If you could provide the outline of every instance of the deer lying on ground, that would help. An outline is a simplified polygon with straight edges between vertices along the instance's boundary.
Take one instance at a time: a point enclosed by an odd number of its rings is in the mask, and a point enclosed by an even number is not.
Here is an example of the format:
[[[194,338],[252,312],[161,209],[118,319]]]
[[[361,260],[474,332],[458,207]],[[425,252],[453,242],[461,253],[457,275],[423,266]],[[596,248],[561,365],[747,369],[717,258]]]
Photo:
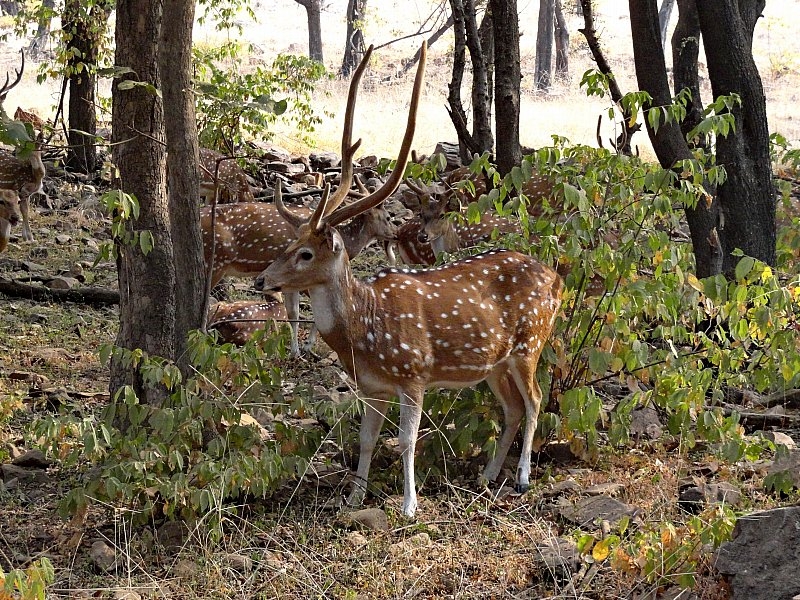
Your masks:
[[[256,279],[255,286],[259,290],[309,291],[315,321],[324,340],[334,349],[348,374],[366,396],[360,433],[360,455],[354,486],[347,502],[360,505],[365,494],[371,459],[389,403],[398,397],[400,408],[399,437],[404,473],[403,514],[413,516],[417,506],[414,466],[415,446],[423,409],[424,390],[437,387],[464,388],[486,380],[504,410],[505,427],[494,458],[487,465],[482,475],[489,482],[497,478],[524,415],[526,422],[516,481],[517,490],[525,490],[529,485],[532,443],[542,396],[535,373],[539,356],[553,328],[561,302],[562,280],[553,270],[526,255],[509,251],[488,252],[430,270],[383,270],[364,282],[353,276],[343,238],[335,226],[385,200],[399,186],[411,147],[426,61],[426,44],[422,46],[406,130],[393,173],[378,190],[348,206],[340,206],[350,184],[343,174],[342,185],[333,195],[326,193],[308,222],[295,221],[296,241]],[[359,81],[372,52],[371,46],[351,81],[342,142],[342,156],[352,156],[361,141],[352,144],[352,112]],[[280,188],[276,191],[276,204],[281,204]]]
[[[287,315],[283,300],[279,295],[267,295],[260,301],[242,301],[227,303],[221,302],[209,307],[207,320],[208,324],[207,330],[217,330],[223,342],[243,346],[257,331],[264,329],[265,325],[271,321],[286,321]]]
[[[20,209],[19,198],[15,191],[6,189],[0,189],[0,253],[6,250],[10,237],[11,229],[12,225],[16,225],[22,217]]]
[[[199,168],[200,172],[199,195],[205,204],[210,204],[217,193],[217,203],[254,202],[254,195],[246,175],[235,159],[226,156],[216,151],[200,147],[199,154]]]
[[[276,205],[257,202],[222,205],[216,207],[213,265],[211,269],[211,287],[216,286],[224,276],[256,277],[286,250],[295,239],[294,230],[285,219],[296,215],[308,218],[312,213],[309,209],[301,208],[295,213],[282,206],[283,216]],[[384,206],[376,206],[339,228],[349,255],[354,257],[373,241],[393,240],[396,230]],[[299,308],[299,293],[291,292],[284,295],[286,310],[292,328],[291,351],[293,355],[299,355],[298,330]],[[212,216],[211,207],[202,207],[201,212],[201,226],[206,267],[210,264],[212,249]],[[310,350],[315,340],[317,330],[313,329],[305,348]]]

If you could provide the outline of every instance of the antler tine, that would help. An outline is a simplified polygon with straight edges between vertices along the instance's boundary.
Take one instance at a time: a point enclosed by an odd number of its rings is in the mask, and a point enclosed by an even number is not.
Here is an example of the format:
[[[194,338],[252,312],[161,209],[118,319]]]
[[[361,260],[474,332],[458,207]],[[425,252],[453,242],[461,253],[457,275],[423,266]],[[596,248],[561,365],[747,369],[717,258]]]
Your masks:
[[[407,125],[401,148],[397,157],[395,167],[386,182],[377,190],[368,196],[349,205],[342,207],[328,215],[324,221],[331,226],[335,226],[379,204],[391,195],[396,190],[403,178],[411,147],[415,130],[417,112],[424,79],[427,51],[427,43],[423,42],[420,52],[420,57],[409,110]]]
[[[25,62],[25,58],[24,51],[20,49],[21,57],[21,66],[19,70],[15,69],[16,75],[14,82],[9,85],[10,76],[7,72],[6,78],[6,82],[0,89],[0,104],[5,100],[5,97],[9,91],[15,87],[21,80],[22,76],[24,72]]]
[[[316,231],[320,231],[324,223],[322,220],[330,200],[330,183],[326,183],[317,209],[308,221],[311,230]]]
[[[405,179],[406,185],[416,194],[421,197],[426,194],[426,190],[424,190],[421,184],[421,181],[415,179],[411,177]]]
[[[352,136],[355,107],[360,81],[368,65],[374,46],[370,45],[356,70],[350,83],[345,114],[345,121],[343,131],[341,151],[342,152],[340,185],[333,194],[328,203],[324,216],[331,213],[344,201],[348,194],[353,181],[353,163],[355,154],[361,143],[360,139],[352,143]]]
[[[355,183],[362,197],[369,195],[369,191],[358,175],[357,174],[354,178]]]
[[[306,219],[288,210],[282,200],[282,182],[278,178],[274,193],[274,203],[277,210],[281,217],[296,229],[299,229],[300,226],[308,222]]]

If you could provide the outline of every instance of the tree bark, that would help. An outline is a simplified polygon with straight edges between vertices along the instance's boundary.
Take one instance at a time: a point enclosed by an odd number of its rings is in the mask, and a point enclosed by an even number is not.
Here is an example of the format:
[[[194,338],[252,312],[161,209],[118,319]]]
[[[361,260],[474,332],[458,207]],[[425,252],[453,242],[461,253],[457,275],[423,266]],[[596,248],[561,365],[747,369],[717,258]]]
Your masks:
[[[556,52],[555,71],[557,77],[567,77],[569,74],[569,34],[563,12],[562,4],[561,0],[556,0],[554,5],[555,13],[555,27],[554,31]]]
[[[340,77],[349,77],[352,72],[360,62],[365,52],[365,45],[363,31],[363,26],[367,4],[367,0],[348,0],[347,17],[346,43],[342,66],[340,72]]]
[[[96,168],[97,152],[94,138],[97,124],[95,106],[96,74],[99,46],[110,12],[110,8],[99,4],[84,5],[80,0],[66,0],[63,16],[64,22],[62,27],[68,40],[67,52],[71,55],[68,61],[69,77],[69,94],[68,117],[69,124],[66,166],[81,173],[92,173]]]
[[[174,262],[166,189],[165,168],[166,149],[164,135],[163,103],[159,97],[140,86],[120,90],[120,83],[130,76],[114,80],[112,88],[112,125],[113,159],[119,170],[119,182],[123,190],[137,197],[140,207],[140,219],[126,222],[126,231],[149,231],[153,237],[153,249],[146,256],[138,247],[117,243],[118,258],[117,262],[120,296],[120,325],[116,345],[133,350],[139,348],[154,356],[172,357],[174,348],[177,275]],[[115,64],[131,68],[137,80],[160,88],[161,80],[158,65],[158,45],[162,14],[162,0],[119,0],[117,4]],[[113,359],[111,365],[110,390],[112,397],[122,385],[131,385],[143,403],[160,404],[166,398],[166,389],[146,385],[137,369],[129,367],[121,360]]]
[[[39,15],[37,31],[28,46],[27,53],[30,58],[36,59],[43,53],[49,42],[51,21],[53,12],[55,8],[55,0],[42,0]]]
[[[491,100],[492,94],[489,90],[489,70],[490,58],[494,56],[493,47],[493,36],[488,36],[486,29],[493,29],[491,12],[487,10],[480,29],[477,24],[477,18],[474,0],[466,0],[466,42],[470,53],[473,75],[473,79],[471,95],[473,106],[473,138],[476,146],[474,153],[480,154],[486,151],[491,151],[494,145],[494,139],[491,126]],[[485,38],[490,42],[491,46],[488,50],[482,43]]]
[[[321,21],[321,0],[294,0],[299,4],[305,7],[307,15],[309,43],[309,57],[313,60],[324,63],[322,42]]]
[[[174,340],[171,355],[185,376],[189,375],[186,347],[189,331],[200,328],[206,314],[207,302],[200,222],[200,203],[193,200],[197,197],[198,168],[198,148],[194,98],[190,91],[192,87],[192,31],[194,20],[195,3],[190,0],[163,0],[163,20],[170,26],[162,26],[159,45],[159,69],[161,76],[167,149],[168,197],[170,236],[173,242],[173,260],[176,273]]]
[[[676,1],[677,0],[663,0],[659,12],[659,25],[661,42],[662,48],[666,49],[666,45],[667,33],[671,17]]]
[[[682,89],[688,89],[691,94],[691,100],[687,106],[687,117],[681,124],[682,131],[685,136],[700,123],[703,117],[702,112],[703,103],[701,97],[698,72],[698,61],[701,33],[695,0],[678,0],[679,15],[677,24],[671,41],[673,62],[673,88],[676,96]],[[707,147],[706,140],[698,140],[698,146]]]
[[[494,26],[495,50],[495,100],[496,138],[496,159],[498,171],[504,175],[521,162],[522,156],[519,137],[520,91],[521,78],[519,42],[519,26],[516,0],[489,0]],[[552,20],[549,29],[552,34]]]
[[[535,73],[534,73],[536,89],[545,90],[550,88],[552,81],[551,71],[553,48],[553,37],[555,18],[555,0],[540,0],[537,32],[535,66]]]
[[[731,253],[737,249],[770,265],[776,263],[776,238],[775,221],[776,199],[769,149],[769,135],[765,96],[760,76],[752,54],[752,36],[756,21],[764,7],[766,1],[738,0],[720,0],[713,2],[696,2],[704,43],[712,91],[715,97],[737,93],[741,99],[741,105],[732,109],[737,127],[726,136],[716,136],[717,163],[725,167],[728,179],[718,188],[718,199],[723,216],[720,229],[723,254],[723,272],[731,275],[739,259]]]

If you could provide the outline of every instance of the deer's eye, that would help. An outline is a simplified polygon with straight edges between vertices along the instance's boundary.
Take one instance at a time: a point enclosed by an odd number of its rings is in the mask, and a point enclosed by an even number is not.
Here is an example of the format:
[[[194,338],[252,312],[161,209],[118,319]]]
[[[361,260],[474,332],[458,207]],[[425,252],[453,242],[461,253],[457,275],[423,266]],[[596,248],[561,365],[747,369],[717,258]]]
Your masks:
[[[313,254],[310,250],[304,250],[300,252],[300,258],[305,261],[309,261],[313,258]]]

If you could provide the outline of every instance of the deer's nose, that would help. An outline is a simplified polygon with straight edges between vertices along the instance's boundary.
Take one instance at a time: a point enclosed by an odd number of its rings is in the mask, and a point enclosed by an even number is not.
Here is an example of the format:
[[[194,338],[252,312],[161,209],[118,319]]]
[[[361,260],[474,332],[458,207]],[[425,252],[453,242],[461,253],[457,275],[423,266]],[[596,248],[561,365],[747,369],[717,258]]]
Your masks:
[[[423,243],[427,243],[429,240],[429,238],[428,234],[424,231],[420,231],[420,232],[417,237],[418,241]]]

